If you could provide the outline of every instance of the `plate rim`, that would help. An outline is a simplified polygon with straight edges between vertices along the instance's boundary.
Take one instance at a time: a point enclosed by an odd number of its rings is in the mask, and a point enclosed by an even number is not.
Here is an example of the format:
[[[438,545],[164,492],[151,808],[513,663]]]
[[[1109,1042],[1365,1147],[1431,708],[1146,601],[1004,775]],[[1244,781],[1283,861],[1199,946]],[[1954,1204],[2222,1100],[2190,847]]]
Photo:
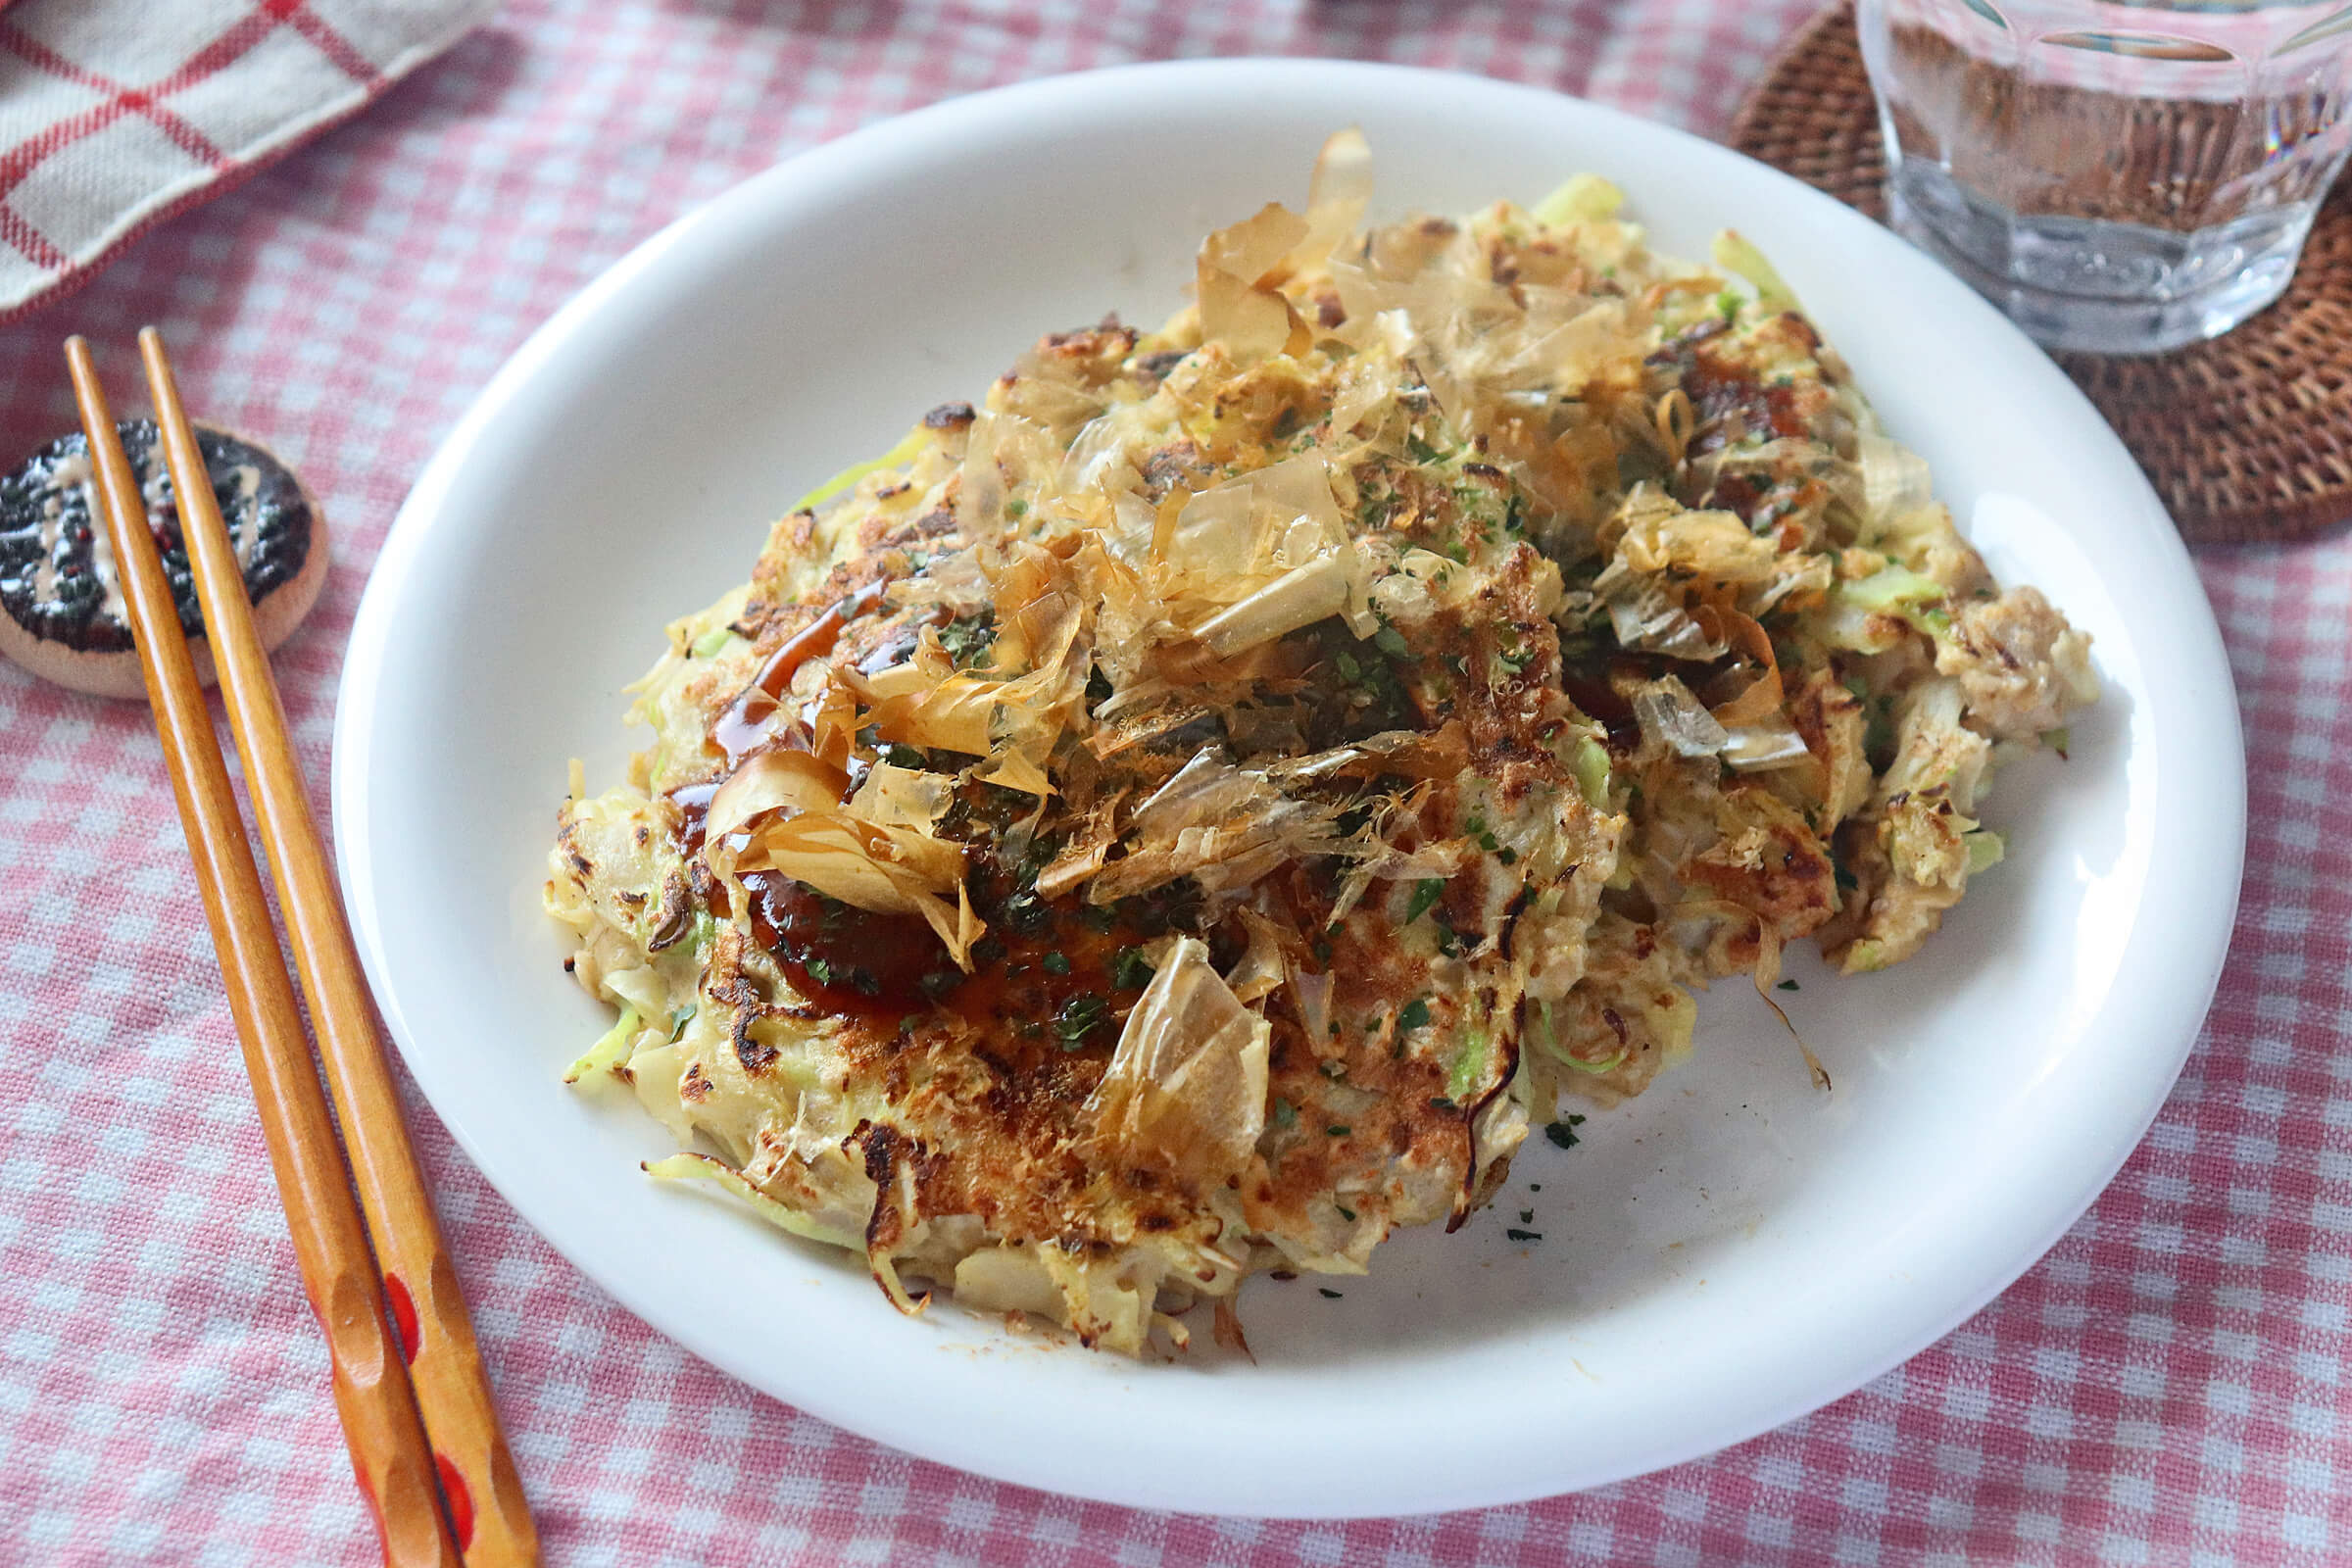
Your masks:
[[[463,1152],[525,1224],[652,1329],[730,1375],[797,1407],[907,1452],[1000,1480],[1125,1505],[1298,1518],[1365,1517],[1513,1502],[1604,1484],[1716,1452],[1846,1396],[1942,1339],[2031,1269],[2084,1213],[2145,1138],[2196,1042],[2221,975],[2243,873],[2245,788],[2241,725],[2225,647],[2185,548],[2147,482],[2079,391],[2045,359],[2049,393],[2079,405],[2122,461],[2138,499],[2164,527],[2148,543],[2194,591],[2192,624],[2175,628],[2197,674],[2218,680],[2230,740],[2202,771],[2220,777],[2226,833],[2196,850],[2230,888],[2230,899],[2192,920],[2190,948],[2204,952],[2201,977],[2188,981],[2198,1022],[2141,1075],[2128,1139],[2119,1118],[2112,1156],[2081,1164],[2078,1183],[1981,1287],[1941,1312],[1910,1324],[1891,1347],[1805,1393],[1757,1404],[1705,1439],[1629,1448],[1624,1463],[1568,1477],[1538,1478],[1522,1470],[1432,1488],[1378,1484],[1278,1506],[1222,1507],[1217,1492],[1182,1478],[1130,1487],[1069,1478],[979,1437],[953,1442],[915,1421],[880,1419],[871,1405],[792,1389],[741,1369],[739,1358],[657,1306],[652,1293],[559,1236],[570,1229],[449,1102],[439,1057],[416,1048],[382,953],[368,819],[369,715],[385,671],[402,589],[450,492],[506,409],[526,393],[543,368],[613,299],[701,232],[795,184],[816,184],[842,165],[1004,116],[1087,106],[1119,87],[1177,93],[1271,68],[1408,89],[1410,83],[1522,98],[1531,113],[1582,115],[1626,135],[1664,139],[1745,165],[1826,224],[1878,227],[1783,172],[1686,131],[1566,94],[1464,73],[1380,63],[1280,58],[1138,63],[1026,80],[895,116],[777,162],[672,220],[580,289],[523,341],[438,445],[386,532],[355,616],[338,683],[331,769],[333,835],[344,894],[366,972],[406,1064]],[[1947,281],[1981,312],[1980,326],[2024,344],[2022,334],[1955,280]]]

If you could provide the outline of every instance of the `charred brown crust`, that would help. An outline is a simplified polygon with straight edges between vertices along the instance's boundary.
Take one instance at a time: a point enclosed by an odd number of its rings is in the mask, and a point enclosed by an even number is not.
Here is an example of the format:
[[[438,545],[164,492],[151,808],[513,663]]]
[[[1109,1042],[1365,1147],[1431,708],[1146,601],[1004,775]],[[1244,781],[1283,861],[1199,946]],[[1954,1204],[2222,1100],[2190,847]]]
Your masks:
[[[730,1032],[730,1043],[735,1055],[747,1074],[757,1077],[770,1066],[778,1055],[777,1048],[751,1038],[750,1031],[759,1014],[751,1007],[737,1010]]]

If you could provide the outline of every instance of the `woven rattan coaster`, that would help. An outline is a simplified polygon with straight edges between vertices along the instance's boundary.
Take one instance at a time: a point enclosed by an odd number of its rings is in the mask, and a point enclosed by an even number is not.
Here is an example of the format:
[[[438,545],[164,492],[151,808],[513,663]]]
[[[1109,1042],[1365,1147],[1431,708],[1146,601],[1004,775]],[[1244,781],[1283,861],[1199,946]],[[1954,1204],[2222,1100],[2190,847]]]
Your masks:
[[[2184,535],[2196,542],[2277,541],[2301,537],[2352,517],[2352,190],[2340,182],[2314,225],[2296,276],[2280,301],[2223,338],[2153,359],[2061,354],[2057,360],[2118,430],[2158,490]],[[1882,220],[1883,146],[1850,4],[1838,3],[1813,19],[1784,47],[1733,122],[1732,144]]]

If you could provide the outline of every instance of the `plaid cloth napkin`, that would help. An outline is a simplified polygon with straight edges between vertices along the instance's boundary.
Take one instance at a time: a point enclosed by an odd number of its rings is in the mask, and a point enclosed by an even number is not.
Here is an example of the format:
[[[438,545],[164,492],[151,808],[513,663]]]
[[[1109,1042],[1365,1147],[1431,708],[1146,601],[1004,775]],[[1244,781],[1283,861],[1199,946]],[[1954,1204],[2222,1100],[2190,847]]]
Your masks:
[[[12,7],[0,2],[0,321],[80,284],[120,248],[155,223],[219,193],[373,101],[393,82],[448,47],[491,11],[496,0],[31,0]]]

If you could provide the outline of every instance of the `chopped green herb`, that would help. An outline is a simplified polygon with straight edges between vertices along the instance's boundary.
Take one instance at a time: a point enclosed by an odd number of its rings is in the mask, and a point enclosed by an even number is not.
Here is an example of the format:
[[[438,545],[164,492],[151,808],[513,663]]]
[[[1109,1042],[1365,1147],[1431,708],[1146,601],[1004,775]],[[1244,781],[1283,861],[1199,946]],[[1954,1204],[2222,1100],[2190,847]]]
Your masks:
[[[1540,1241],[1544,1239],[1542,1233],[1515,1228],[1506,1228],[1505,1234],[1508,1239],[1519,1242]]]
[[[1355,1221],[1357,1217],[1356,1212],[1343,1205],[1335,1202],[1335,1208],[1346,1220],[1351,1223]]]
[[[1277,1097],[1272,1103],[1273,1119],[1277,1127],[1286,1129],[1295,1125],[1297,1120],[1297,1107],[1285,1099]]]
[[[1139,947],[1127,947],[1120,950],[1114,962],[1112,973],[1113,985],[1121,989],[1140,989],[1147,985],[1154,974],[1154,969]]]
[[[803,966],[811,979],[820,985],[831,985],[834,977],[832,967],[823,957],[812,955],[806,958]]]
[[[1032,890],[1022,892],[1007,901],[1004,909],[1004,927],[1023,935],[1038,935],[1050,921],[1051,914],[1044,901]]]
[[[1786,979],[1778,983],[1777,989],[1787,992],[1796,992],[1800,990],[1798,983],[1792,979]]]
[[[1520,1213],[1520,1218],[1522,1223],[1532,1223],[1534,1216],[1534,1209],[1523,1209]]]
[[[1071,963],[1066,956],[1058,952],[1048,952],[1041,959],[1041,965],[1048,973],[1055,975],[1068,975],[1071,971]]]
[[[1076,1050],[1090,1033],[1107,1020],[1108,1004],[1100,997],[1088,995],[1073,998],[1062,1006],[1054,1020],[1054,1029],[1065,1050]]]
[[[995,612],[985,611],[976,614],[952,621],[938,630],[941,645],[956,667],[963,668],[975,663],[992,647],[996,637]]]
[[[1347,1125],[1334,1123],[1327,1125],[1325,1129],[1327,1136],[1337,1138],[1348,1136],[1352,1129]]]
[[[1337,1299],[1342,1298],[1342,1293],[1328,1288],[1318,1287],[1319,1294],[1326,1298]]]
[[[1004,510],[1005,515],[1016,519],[1026,514],[1029,509],[1026,501],[1015,499],[1005,503]]]
[[[1372,641],[1383,653],[1393,658],[1403,659],[1411,657],[1411,649],[1401,634],[1392,625],[1383,625],[1375,634]]]
[[[1417,882],[1410,898],[1403,923],[1410,925],[1422,917],[1441,898],[1445,889],[1444,878],[1428,878]]]
[[[1032,836],[1028,849],[1022,855],[1018,865],[1020,885],[1025,894],[1033,895],[1036,876],[1056,858],[1062,846],[1062,835],[1049,832]]]
[[[1546,1125],[1544,1130],[1546,1138],[1555,1146],[1564,1150],[1575,1148],[1580,1141],[1569,1122],[1555,1121]]]
[[[1351,683],[1361,678],[1363,666],[1345,648],[1335,652],[1334,662],[1343,679]]]
[[[1428,1103],[1431,1108],[1444,1109],[1451,1109],[1458,1108],[1455,1102],[1449,1097],[1441,1095],[1430,1097]]]
[[[1397,1025],[1399,1031],[1409,1031],[1425,1027],[1431,1020],[1431,1010],[1425,998],[1416,998],[1406,1004],[1398,1014]]]

